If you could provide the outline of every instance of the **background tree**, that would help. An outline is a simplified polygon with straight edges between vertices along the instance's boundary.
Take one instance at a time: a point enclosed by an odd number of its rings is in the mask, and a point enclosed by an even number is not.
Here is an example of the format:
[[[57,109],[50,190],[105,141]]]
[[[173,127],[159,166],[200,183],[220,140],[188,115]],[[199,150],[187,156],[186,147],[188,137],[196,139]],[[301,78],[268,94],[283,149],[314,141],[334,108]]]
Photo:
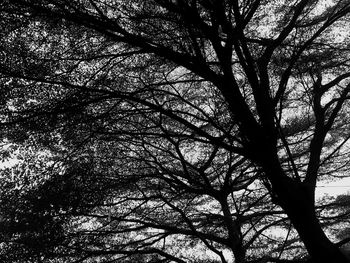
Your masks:
[[[59,160],[59,169],[46,168],[36,171],[37,179],[49,172],[47,179],[20,193],[22,205],[15,205],[16,192],[10,191],[14,186],[5,183],[1,206],[12,212],[3,220],[4,238],[3,253],[7,260],[67,261],[146,262],[229,262],[233,257],[236,262],[301,262],[309,259],[315,262],[349,262],[338,247],[346,242],[334,239],[329,227],[338,227],[347,217],[339,207],[341,200],[323,200],[319,205],[315,199],[315,189],[319,181],[345,176],[348,169],[348,141],[349,45],[348,24],[350,5],[347,1],[212,1],[208,0],[102,1],[37,1],[16,0],[1,2],[2,51],[0,64],[2,91],[1,115],[3,138],[26,146],[31,140]],[[14,248],[24,253],[22,258],[11,257]]]

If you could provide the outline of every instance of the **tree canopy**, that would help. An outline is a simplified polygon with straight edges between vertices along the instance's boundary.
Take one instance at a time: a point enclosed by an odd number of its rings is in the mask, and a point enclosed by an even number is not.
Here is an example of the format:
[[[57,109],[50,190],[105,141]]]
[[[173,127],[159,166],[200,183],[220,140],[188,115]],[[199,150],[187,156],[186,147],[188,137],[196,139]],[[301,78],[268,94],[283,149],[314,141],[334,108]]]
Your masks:
[[[350,151],[349,97],[350,93],[350,3],[346,0],[150,0],[146,1],[100,0],[2,0],[0,4],[0,77],[0,113],[3,159],[16,159],[15,165],[1,170],[0,214],[1,260],[5,262],[175,262],[224,263],[293,262],[338,263],[349,262],[346,247],[349,241],[349,196],[315,198],[317,184],[348,176]]]

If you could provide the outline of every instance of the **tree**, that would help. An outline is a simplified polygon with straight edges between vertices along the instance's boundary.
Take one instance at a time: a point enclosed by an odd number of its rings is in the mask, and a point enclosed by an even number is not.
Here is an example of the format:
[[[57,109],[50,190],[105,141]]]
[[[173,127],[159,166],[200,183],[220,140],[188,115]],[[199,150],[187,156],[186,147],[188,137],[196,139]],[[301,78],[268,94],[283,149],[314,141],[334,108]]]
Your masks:
[[[78,0],[33,1],[14,0],[1,2],[2,52],[1,72],[3,93],[1,111],[4,138],[25,146],[30,139],[60,158],[60,171],[53,171],[47,180],[23,193],[24,209],[16,209],[11,195],[2,197],[2,207],[14,207],[14,213],[27,216],[34,213],[41,220],[29,218],[29,222],[39,221],[50,229],[59,229],[44,240],[51,249],[38,250],[28,247],[28,228],[18,229],[6,235],[6,241],[16,244],[41,260],[60,260],[125,262],[229,262],[225,251],[232,253],[235,262],[301,262],[307,260],[314,262],[349,262],[338,247],[346,241],[331,241],[325,231],[347,219],[341,209],[334,209],[339,200],[316,202],[315,191],[318,182],[346,175],[348,169],[349,111],[349,19],[350,3],[344,0],[330,1],[268,1],[156,0],[152,1]],[[212,250],[213,258],[203,256],[196,258],[190,251]],[[46,201],[44,208],[33,196]],[[40,236],[34,224],[30,232]]]

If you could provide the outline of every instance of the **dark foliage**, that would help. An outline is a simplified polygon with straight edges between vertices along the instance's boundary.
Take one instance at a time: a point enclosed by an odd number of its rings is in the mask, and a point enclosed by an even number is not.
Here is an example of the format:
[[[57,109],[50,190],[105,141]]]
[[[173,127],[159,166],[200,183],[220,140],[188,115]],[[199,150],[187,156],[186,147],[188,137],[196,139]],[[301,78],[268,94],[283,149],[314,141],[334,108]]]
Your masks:
[[[350,4],[346,1],[259,1],[164,0],[140,1],[95,0],[45,1],[13,0],[0,2],[0,37],[5,40],[0,43],[0,106],[1,134],[4,144],[2,155],[4,159],[20,159],[12,168],[3,169],[0,198],[1,258],[4,262],[229,262],[341,262],[349,262],[342,250],[349,240],[347,231],[348,209],[347,197],[316,199],[317,183],[346,176],[349,169],[349,40],[349,20]]]

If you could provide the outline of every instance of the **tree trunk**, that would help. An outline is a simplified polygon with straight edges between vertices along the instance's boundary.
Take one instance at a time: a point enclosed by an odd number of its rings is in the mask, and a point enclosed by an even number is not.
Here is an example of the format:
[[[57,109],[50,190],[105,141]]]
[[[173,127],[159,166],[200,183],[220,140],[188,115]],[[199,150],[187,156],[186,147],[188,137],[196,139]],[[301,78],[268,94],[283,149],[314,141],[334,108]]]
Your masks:
[[[297,183],[292,180],[284,180],[283,185],[279,185],[278,200],[282,208],[284,209],[304,244],[311,258],[311,262],[316,263],[350,263],[349,259],[344,255],[338,247],[337,247],[328,239],[320,225],[315,213],[314,200],[313,194],[310,194],[301,183]]]
[[[233,262],[238,263],[243,263],[247,262],[246,259],[247,259],[246,256],[246,251],[242,248],[240,249],[235,249],[233,253],[234,255],[235,261]]]

